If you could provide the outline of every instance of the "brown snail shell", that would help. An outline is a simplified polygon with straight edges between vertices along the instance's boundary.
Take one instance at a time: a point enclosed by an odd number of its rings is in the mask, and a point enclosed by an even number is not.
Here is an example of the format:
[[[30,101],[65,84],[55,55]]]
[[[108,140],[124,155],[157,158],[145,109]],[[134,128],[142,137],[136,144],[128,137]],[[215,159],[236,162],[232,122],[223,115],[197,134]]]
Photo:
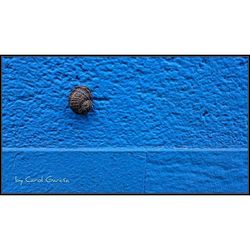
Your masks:
[[[75,113],[80,114],[86,114],[90,111],[92,110],[92,95],[90,90],[85,86],[79,86],[74,88],[69,97],[69,105],[70,107]]]

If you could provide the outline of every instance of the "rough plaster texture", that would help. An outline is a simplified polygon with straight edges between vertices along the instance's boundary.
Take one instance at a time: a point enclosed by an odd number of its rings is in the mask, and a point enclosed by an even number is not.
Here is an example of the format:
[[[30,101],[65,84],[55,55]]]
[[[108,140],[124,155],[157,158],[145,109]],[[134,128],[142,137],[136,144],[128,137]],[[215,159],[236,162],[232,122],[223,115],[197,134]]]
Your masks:
[[[105,152],[67,151],[63,150],[47,151],[46,149],[39,151],[10,151],[4,153],[3,190],[4,193],[121,193],[132,194],[151,193],[155,194],[160,193],[206,193],[246,193],[248,182],[247,159],[247,152],[187,152],[183,151],[139,152]],[[69,182],[63,181],[65,177]]]
[[[3,57],[2,62],[2,106],[3,146],[5,150],[4,171],[4,191],[9,192],[71,192],[102,193],[106,192],[117,193],[166,193],[213,192],[236,193],[247,192],[247,163],[246,154],[248,138],[248,102],[247,98],[248,86],[248,57]],[[86,85],[91,89],[94,97],[94,111],[87,116],[81,116],[73,113],[68,105],[68,97],[73,86]],[[57,175],[63,175],[77,181],[70,185],[51,185],[43,187],[34,185],[21,187],[14,183],[14,177],[24,173],[31,174],[33,170],[33,175],[53,173]],[[200,149],[205,152],[167,152],[175,148]],[[63,148],[62,152],[47,152],[40,155],[40,148]],[[166,152],[149,152],[148,148],[166,148]],[[80,153],[67,151],[72,148],[82,148]],[[115,153],[115,149],[121,147],[128,151]],[[206,149],[218,149],[216,153],[206,152]],[[108,152],[97,152],[102,148],[109,148]],[[61,165],[60,173],[55,165]],[[25,158],[18,157],[13,161],[19,153]],[[93,152],[83,152],[91,148]],[[38,153],[40,161],[35,160]],[[9,152],[8,148],[17,148]],[[220,149],[229,149],[226,153]],[[62,159],[71,159],[70,163]],[[31,149],[30,153],[22,150]],[[126,156],[132,149],[131,156]],[[115,162],[122,162],[116,166]],[[97,161],[102,163],[101,168]]]
[[[4,154],[4,161],[6,165],[3,174],[4,185],[3,192],[10,193],[87,193],[143,193],[144,171],[145,159],[142,153],[120,152],[65,152],[9,152]],[[24,181],[22,184],[15,180],[15,176],[20,180]],[[57,182],[52,182],[53,179]],[[68,181],[66,183],[65,177]],[[20,167],[22,170],[20,173]]]
[[[149,193],[165,193],[166,189],[170,193],[232,193],[243,193],[247,191],[248,181],[248,173],[247,168],[248,160],[248,156],[247,152],[203,152],[174,152],[148,153],[148,163],[146,169],[146,191]]]
[[[193,147],[245,147],[247,143],[247,102],[248,62],[247,58],[214,58],[188,57],[184,58],[176,57],[157,58],[143,57],[130,58],[94,57],[68,57],[64,58],[52,57],[19,57],[17,58],[4,58],[3,63],[3,130],[3,143],[5,147],[61,147],[142,146]],[[78,85],[87,85],[93,92],[95,109],[87,118],[74,114],[68,107],[68,97],[72,88]]]

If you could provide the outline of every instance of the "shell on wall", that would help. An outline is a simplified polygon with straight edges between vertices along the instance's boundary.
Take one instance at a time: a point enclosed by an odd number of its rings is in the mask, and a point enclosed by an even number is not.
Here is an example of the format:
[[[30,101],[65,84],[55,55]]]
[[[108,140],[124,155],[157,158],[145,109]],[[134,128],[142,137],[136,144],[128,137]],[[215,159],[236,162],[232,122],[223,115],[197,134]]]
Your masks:
[[[78,114],[86,114],[91,111],[92,107],[92,95],[90,91],[87,87],[83,86],[77,86],[79,87],[75,87],[73,91],[71,93],[69,97],[69,105],[74,112]]]

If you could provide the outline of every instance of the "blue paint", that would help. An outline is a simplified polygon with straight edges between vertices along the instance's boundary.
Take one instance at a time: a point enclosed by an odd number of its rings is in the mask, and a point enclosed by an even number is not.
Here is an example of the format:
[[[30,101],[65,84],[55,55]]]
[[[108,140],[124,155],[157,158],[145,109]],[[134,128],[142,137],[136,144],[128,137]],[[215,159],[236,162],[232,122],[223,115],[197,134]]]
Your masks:
[[[23,193],[38,192],[54,193],[80,192],[89,193],[170,193],[209,192],[230,193],[244,193],[248,191],[247,176],[247,161],[246,154],[248,138],[248,102],[247,98],[248,86],[248,57],[4,57],[2,72],[2,117],[4,157],[3,167],[4,181],[3,190],[7,193],[14,192]],[[68,106],[68,97],[72,88],[78,85],[86,85],[92,90],[94,98],[94,111],[85,116],[74,114]],[[14,183],[15,175],[24,177],[24,173],[36,175],[51,173],[58,176],[64,175],[77,180],[69,185],[36,185],[21,187]],[[192,153],[180,152],[180,148],[197,151]],[[201,162],[198,167],[193,163],[196,159]],[[54,164],[60,162],[60,171]],[[104,162],[102,167],[95,161]],[[204,177],[205,173],[210,176],[209,180]],[[214,148],[216,152],[209,152]],[[85,156],[89,162],[85,162]],[[37,154],[42,156],[37,158]]]
[[[247,193],[248,181],[248,171],[247,167],[248,163],[248,152],[211,151],[195,152],[190,151],[188,152],[158,152],[149,153],[147,158],[148,162],[146,168],[146,189],[148,193],[227,193]]]
[[[133,153],[125,152],[123,153],[97,152],[26,152],[18,151],[20,152],[8,152],[4,153],[4,159],[5,167],[3,173],[3,192],[6,193],[143,193],[144,181],[144,171],[145,159],[142,153]]]

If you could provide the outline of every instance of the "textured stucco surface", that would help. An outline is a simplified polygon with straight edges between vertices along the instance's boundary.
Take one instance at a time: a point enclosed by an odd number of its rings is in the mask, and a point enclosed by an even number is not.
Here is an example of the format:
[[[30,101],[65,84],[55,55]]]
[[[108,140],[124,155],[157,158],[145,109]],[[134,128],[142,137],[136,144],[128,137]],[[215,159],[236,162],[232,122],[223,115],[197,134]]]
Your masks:
[[[170,193],[243,193],[247,191],[248,181],[248,172],[247,168],[248,160],[248,152],[164,152],[158,153],[148,153],[148,162],[146,168],[146,189],[148,193],[165,193],[166,189]]]
[[[86,193],[143,193],[144,171],[145,159],[142,153],[135,153],[125,152],[121,153],[113,152],[36,152],[8,152],[4,154],[4,160],[6,167],[3,172],[3,179],[5,184],[3,187],[3,192],[10,193]],[[23,184],[15,180],[15,176],[20,180],[24,180]],[[52,180],[58,181],[55,183],[50,181]],[[69,182],[64,181],[65,177]],[[20,173],[20,167],[22,170]],[[25,178],[28,178],[26,182]]]
[[[4,159],[5,167],[3,173],[3,193],[127,193],[134,193],[138,194],[145,193],[234,193],[247,193],[248,180],[247,159],[247,152],[95,152],[73,151],[69,152],[65,151],[48,151],[44,150],[43,152],[30,151],[26,152],[21,151],[7,152],[4,153]],[[65,177],[69,182],[63,181]]]
[[[163,193],[246,193],[248,189],[247,145],[248,141],[248,57],[109,57],[2,57],[2,141],[4,149],[3,174],[3,192],[8,193]],[[94,97],[94,110],[87,116],[75,115],[68,106],[68,97],[73,87],[84,84],[91,89]],[[67,178],[72,181],[66,184],[30,183],[22,186],[15,182],[15,177],[26,178],[24,176],[45,177],[51,174],[57,178]],[[183,152],[177,149],[188,149]]]
[[[123,57],[35,57],[3,58],[3,143],[4,147],[62,147],[139,146],[196,147],[242,147],[247,146],[247,97],[248,75],[248,58],[208,57],[137,57],[133,58]],[[68,108],[68,96],[72,88],[78,85],[87,85],[93,92],[95,109],[86,118],[75,114]]]

